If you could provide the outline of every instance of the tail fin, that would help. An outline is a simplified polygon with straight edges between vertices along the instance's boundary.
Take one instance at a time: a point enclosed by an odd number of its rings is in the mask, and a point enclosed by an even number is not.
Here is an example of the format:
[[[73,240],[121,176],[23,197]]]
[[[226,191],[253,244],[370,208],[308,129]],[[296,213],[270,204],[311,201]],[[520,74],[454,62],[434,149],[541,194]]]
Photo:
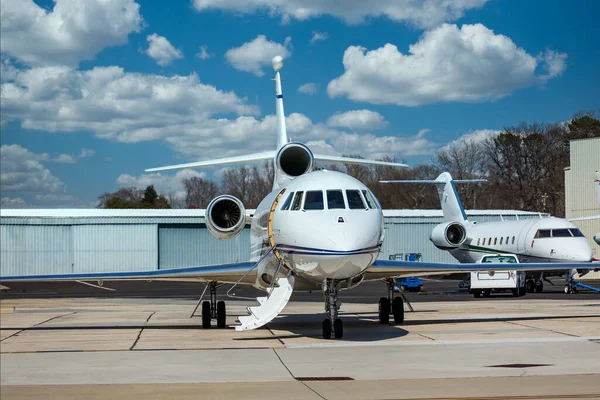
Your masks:
[[[275,83],[276,105],[277,133],[277,150],[281,149],[285,144],[289,143],[289,141],[286,130],[286,126],[284,109],[283,102],[283,97],[281,84],[280,71],[283,66],[283,59],[280,55],[273,58],[272,63],[274,69],[276,73],[274,79]]]
[[[453,180],[449,172],[443,172],[434,180],[402,180],[380,181],[382,183],[407,183],[430,184],[434,184],[437,188],[445,222],[456,221],[463,222],[468,220],[462,203],[458,195],[455,184],[458,183],[484,182],[488,181],[484,179]]]

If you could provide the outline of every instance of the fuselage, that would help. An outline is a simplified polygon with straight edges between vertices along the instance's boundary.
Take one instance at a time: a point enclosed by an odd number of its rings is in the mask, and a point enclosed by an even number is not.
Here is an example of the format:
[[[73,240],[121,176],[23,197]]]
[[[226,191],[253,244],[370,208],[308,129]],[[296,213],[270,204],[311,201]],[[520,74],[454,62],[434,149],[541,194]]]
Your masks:
[[[298,177],[271,192],[259,205],[252,220],[251,235],[252,261],[257,261],[274,247],[272,253],[260,263],[258,274],[272,271],[277,260],[283,261],[284,266],[303,278],[319,284],[328,279],[342,280],[360,277],[363,273],[376,259],[379,253],[383,239],[383,216],[380,205],[367,187],[355,178],[339,172],[322,170],[308,173]]]
[[[575,225],[564,219],[550,217],[546,218],[527,220],[490,222],[480,223],[466,223],[467,238],[461,246],[449,251],[453,256],[462,263],[469,263],[476,262],[483,256],[487,254],[510,253],[518,255],[521,262],[565,262],[570,261],[587,262],[592,260],[592,250],[587,240]]]

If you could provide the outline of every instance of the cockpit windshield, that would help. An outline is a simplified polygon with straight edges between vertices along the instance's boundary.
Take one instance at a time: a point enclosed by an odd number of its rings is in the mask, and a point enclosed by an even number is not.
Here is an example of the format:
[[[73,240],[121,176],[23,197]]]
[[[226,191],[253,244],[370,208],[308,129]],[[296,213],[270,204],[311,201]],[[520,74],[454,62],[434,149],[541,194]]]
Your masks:
[[[327,195],[328,209],[344,209],[346,208],[343,195],[342,190],[327,190]]]
[[[307,191],[306,193],[304,205],[304,210],[324,210],[323,192],[319,190],[320,191]]]
[[[569,230],[574,237],[584,237],[583,233],[578,229],[574,228],[569,229]]]
[[[350,209],[365,209],[367,208],[365,204],[364,203],[359,190],[346,190],[346,195],[348,200],[348,204]]]
[[[552,232],[552,237],[570,237],[572,236],[569,230],[567,229],[553,229]]]
[[[534,238],[538,239],[539,238],[550,238],[551,236],[551,230],[547,229],[541,229],[543,230],[538,230],[535,235]]]
[[[366,190],[363,190],[362,192],[365,199],[369,208],[374,209],[378,208],[378,206],[373,196],[370,191]]]

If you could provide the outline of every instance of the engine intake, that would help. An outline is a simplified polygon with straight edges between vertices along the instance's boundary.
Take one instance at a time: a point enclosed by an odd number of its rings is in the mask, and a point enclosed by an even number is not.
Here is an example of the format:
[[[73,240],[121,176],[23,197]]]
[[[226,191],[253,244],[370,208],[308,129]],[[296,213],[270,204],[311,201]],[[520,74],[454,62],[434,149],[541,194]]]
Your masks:
[[[435,246],[441,249],[446,250],[456,248],[463,244],[467,237],[465,228],[460,222],[449,222],[447,223],[443,223],[435,226],[430,236],[430,239]]]
[[[314,156],[308,147],[300,143],[290,143],[281,148],[276,157],[276,165],[278,170],[279,170],[289,177],[296,177],[311,172],[314,166]]]
[[[212,235],[220,239],[231,239],[239,235],[245,227],[245,209],[241,201],[235,197],[228,195],[221,195],[213,199],[208,206],[206,210],[206,226]]]

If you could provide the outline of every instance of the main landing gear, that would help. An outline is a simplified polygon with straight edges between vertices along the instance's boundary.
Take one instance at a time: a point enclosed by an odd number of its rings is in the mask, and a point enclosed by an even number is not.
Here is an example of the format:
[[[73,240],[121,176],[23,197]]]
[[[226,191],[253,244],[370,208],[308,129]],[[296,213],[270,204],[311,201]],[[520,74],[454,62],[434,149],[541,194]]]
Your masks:
[[[338,316],[338,310],[342,303],[338,300],[338,296],[340,288],[340,283],[333,280],[327,280],[326,284],[323,289],[325,300],[325,312],[329,314],[329,318],[324,319],[322,325],[322,333],[324,339],[331,339],[332,335],[337,339],[343,338],[343,322]]]
[[[528,279],[526,282],[526,289],[527,293],[542,293],[543,291],[543,281],[540,279]]]
[[[388,297],[381,297],[379,300],[379,305],[378,310],[380,324],[389,324],[390,320],[390,316],[392,314],[395,324],[402,324],[404,321],[404,302],[402,297],[394,297],[394,293],[393,288],[395,283],[394,280],[388,280],[386,281],[388,288]]]
[[[223,285],[211,280],[206,286],[195,308],[190,317],[193,317],[198,307],[202,304],[202,327],[205,329],[211,328],[211,321],[216,320],[218,329],[226,328],[226,306],[224,301],[217,301],[216,293],[216,289]],[[202,300],[208,288],[210,291],[210,301],[207,300],[203,301]]]

